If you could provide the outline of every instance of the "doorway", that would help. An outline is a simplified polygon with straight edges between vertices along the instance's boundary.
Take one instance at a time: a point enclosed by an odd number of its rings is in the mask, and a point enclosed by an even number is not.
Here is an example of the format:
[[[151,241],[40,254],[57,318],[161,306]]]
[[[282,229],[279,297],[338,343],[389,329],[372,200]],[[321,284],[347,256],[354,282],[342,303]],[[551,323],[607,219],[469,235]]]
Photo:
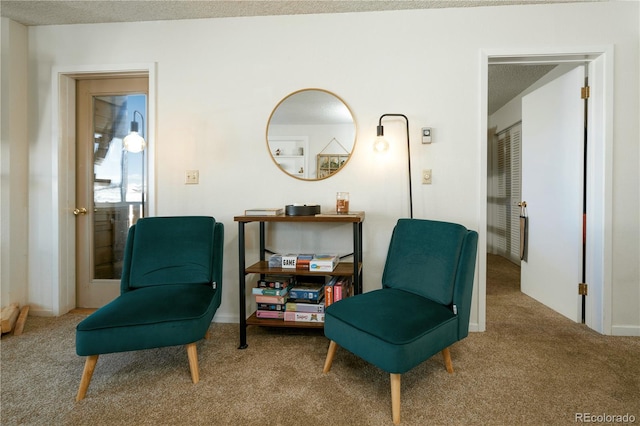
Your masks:
[[[140,138],[147,134],[146,130],[148,77],[81,79],[77,81],[76,100],[76,201],[76,270],[77,308],[99,308],[120,295],[119,283],[122,271],[125,244],[129,228],[140,218],[146,216],[147,169],[145,150],[146,144],[134,147],[126,145],[130,132],[135,131]]]
[[[613,63],[610,49],[603,49],[602,52],[589,52],[558,54],[546,54],[542,53],[517,55],[497,53],[488,53],[483,57],[486,66],[483,91],[488,88],[487,73],[490,64],[513,64],[517,65],[540,64],[588,63],[592,93],[588,132],[590,144],[586,163],[589,174],[587,181],[587,242],[586,247],[587,281],[589,285],[589,297],[586,303],[586,317],[585,322],[590,328],[605,334],[611,334],[608,308],[606,301],[610,296],[610,263],[606,254],[610,251],[607,236],[611,229],[604,219],[606,212],[610,210],[610,183],[606,178],[610,173],[610,159],[611,135],[605,130],[612,117],[611,110],[612,76],[604,72]],[[485,237],[480,260],[480,296],[479,300],[480,320],[479,329],[484,330],[486,316],[487,272],[487,244],[489,237],[489,222],[485,215]],[[485,209],[483,213],[487,215],[487,195],[485,191],[483,204]],[[483,159],[484,172],[488,171],[488,156]],[[489,123],[483,133],[489,141]],[[576,296],[578,289],[578,280],[575,284]],[[487,179],[487,173],[483,173],[483,178]],[[484,148],[488,148],[488,141]]]
[[[49,231],[54,245],[59,248],[51,252],[51,262],[53,266],[51,280],[53,300],[52,315],[62,315],[77,307],[76,274],[76,217],[73,213],[76,206],[76,178],[75,174],[76,160],[76,84],[78,80],[90,78],[138,77],[143,76],[148,78],[148,119],[145,125],[147,132],[146,140],[150,142],[146,149],[148,183],[146,197],[146,209],[149,216],[155,215],[156,208],[155,169],[155,125],[157,90],[157,72],[155,63],[73,66],[54,66],[52,70],[52,105],[53,127],[52,132],[53,174],[56,178],[51,183],[53,202],[51,221],[53,225]]]
[[[488,252],[503,255],[521,267],[521,291],[534,299],[575,322],[581,321],[582,312],[576,287],[582,280],[582,230],[583,196],[585,188],[583,183],[585,104],[580,92],[585,83],[585,66],[579,63],[566,66],[555,66],[537,82],[525,90],[503,109],[519,109],[520,114],[512,113],[519,121],[498,133],[489,145],[489,162],[498,167],[489,167],[489,218]],[[503,116],[508,114],[500,110],[494,115]],[[491,116],[489,121],[500,121]],[[519,65],[510,69],[530,66]]]

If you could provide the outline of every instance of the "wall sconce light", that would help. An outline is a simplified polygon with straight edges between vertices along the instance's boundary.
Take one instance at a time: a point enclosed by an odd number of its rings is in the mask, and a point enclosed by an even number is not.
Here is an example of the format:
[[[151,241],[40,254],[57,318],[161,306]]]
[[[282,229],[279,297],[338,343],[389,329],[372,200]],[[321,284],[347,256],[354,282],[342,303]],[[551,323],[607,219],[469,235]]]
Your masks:
[[[139,111],[135,110],[133,116],[134,121],[131,122],[130,127],[130,133],[124,138],[123,143],[123,147],[127,152],[137,153],[142,151],[146,148],[146,143],[143,136],[138,132],[138,123],[135,119],[136,112],[140,117],[142,124],[142,132],[144,132],[144,119],[142,115]]]
[[[384,114],[379,118],[379,122],[377,128],[377,136],[374,142],[374,150],[377,152],[383,152],[387,150],[389,146],[388,141],[384,137],[384,128],[382,125],[382,119],[385,117],[402,117],[406,122],[407,148],[408,172],[409,194],[410,217],[413,218],[412,188],[411,169],[410,143],[409,138],[409,125],[408,118],[402,114]]]

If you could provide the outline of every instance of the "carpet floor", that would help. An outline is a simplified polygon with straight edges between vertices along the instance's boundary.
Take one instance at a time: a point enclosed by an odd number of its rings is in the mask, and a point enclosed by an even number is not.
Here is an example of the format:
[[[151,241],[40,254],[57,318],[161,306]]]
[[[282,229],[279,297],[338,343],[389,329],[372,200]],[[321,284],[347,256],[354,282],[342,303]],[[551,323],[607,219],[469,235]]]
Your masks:
[[[389,375],[340,348],[328,375],[321,372],[328,344],[321,331],[282,330],[254,327],[248,328],[248,349],[238,350],[239,331],[237,324],[211,324],[212,338],[198,343],[200,383],[191,384],[185,348],[175,347],[101,356],[85,400],[74,402],[85,359],[75,355],[75,326],[85,315],[69,314],[54,318],[28,317],[22,336],[3,335],[0,344],[1,425],[386,425],[391,424]],[[519,267],[492,255],[488,263],[487,302],[487,332],[473,333],[450,348],[455,372],[448,375],[439,354],[402,376],[402,425],[551,425],[574,424],[581,419],[612,424],[626,416],[640,424],[640,338],[603,336],[548,309],[519,291]]]

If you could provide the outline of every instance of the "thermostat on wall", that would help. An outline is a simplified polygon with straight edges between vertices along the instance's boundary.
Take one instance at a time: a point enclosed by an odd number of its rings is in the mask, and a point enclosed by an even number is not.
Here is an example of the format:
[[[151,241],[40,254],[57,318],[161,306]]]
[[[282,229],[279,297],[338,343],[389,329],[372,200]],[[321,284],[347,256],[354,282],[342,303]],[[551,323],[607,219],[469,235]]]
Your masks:
[[[423,144],[427,144],[432,142],[432,129],[428,127],[424,127],[426,128],[422,128],[422,142]]]

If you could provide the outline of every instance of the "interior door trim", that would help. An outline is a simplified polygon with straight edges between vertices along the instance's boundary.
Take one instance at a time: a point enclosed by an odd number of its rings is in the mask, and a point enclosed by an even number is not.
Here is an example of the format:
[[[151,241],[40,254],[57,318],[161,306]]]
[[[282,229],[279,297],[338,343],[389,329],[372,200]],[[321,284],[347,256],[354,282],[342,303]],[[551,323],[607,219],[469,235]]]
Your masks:
[[[586,325],[600,333],[608,335],[613,334],[612,323],[612,262],[613,256],[612,229],[613,123],[614,70],[614,45],[608,45],[578,47],[548,47],[524,49],[481,49],[479,53],[480,84],[479,133],[479,153],[480,161],[478,217],[479,221],[479,274],[476,310],[478,317],[477,330],[483,332],[486,328],[486,258],[487,196],[488,66],[506,58],[511,61],[519,57],[522,63],[542,63],[557,62],[563,58],[564,62],[588,62],[593,102],[591,109],[589,135],[591,146],[589,162],[591,171],[589,189],[588,222],[587,226],[592,230],[587,236],[589,274],[591,278],[590,293],[586,307]],[[598,93],[592,93],[595,86]]]
[[[52,204],[50,237],[52,242],[51,263],[52,267],[51,282],[51,303],[50,314],[54,316],[62,315],[75,308],[76,301],[75,276],[75,217],[72,213],[75,207],[75,86],[77,79],[109,75],[114,77],[123,76],[147,75],[149,79],[147,137],[149,141],[155,141],[157,106],[157,63],[136,63],[134,64],[67,66],[54,66],[51,75],[52,123],[52,177],[51,182]],[[155,143],[150,143],[148,149],[148,178],[147,207],[149,216],[155,216],[157,207],[156,194],[156,158]]]

